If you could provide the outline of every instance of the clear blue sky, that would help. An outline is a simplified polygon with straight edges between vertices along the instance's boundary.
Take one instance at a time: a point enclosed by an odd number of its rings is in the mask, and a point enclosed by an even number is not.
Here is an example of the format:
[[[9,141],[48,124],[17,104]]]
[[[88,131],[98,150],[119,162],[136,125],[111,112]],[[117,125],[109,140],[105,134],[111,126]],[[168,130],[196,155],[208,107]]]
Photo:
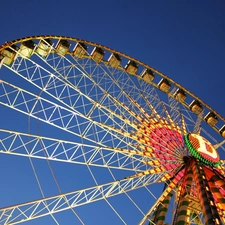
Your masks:
[[[1,1],[1,22],[0,45],[7,41],[27,36],[38,35],[59,35],[75,37],[95,42],[112,48],[129,55],[159,70],[176,81],[199,97],[223,116],[225,116],[224,92],[225,80],[225,1],[221,0],[161,0],[155,1],[151,0],[127,1],[128,0],[106,1],[100,0],[94,1],[90,0],[86,1],[66,0],[62,1],[24,0]],[[14,194],[16,187],[10,186]],[[7,189],[7,181],[2,190]],[[11,170],[11,175],[14,176],[15,171]],[[73,166],[68,166],[67,170],[69,171]],[[22,167],[21,173],[25,172]],[[7,179],[11,180],[10,174]],[[41,224],[37,222],[31,224]],[[28,197],[30,192],[27,192]],[[68,221],[68,224],[73,224]]]

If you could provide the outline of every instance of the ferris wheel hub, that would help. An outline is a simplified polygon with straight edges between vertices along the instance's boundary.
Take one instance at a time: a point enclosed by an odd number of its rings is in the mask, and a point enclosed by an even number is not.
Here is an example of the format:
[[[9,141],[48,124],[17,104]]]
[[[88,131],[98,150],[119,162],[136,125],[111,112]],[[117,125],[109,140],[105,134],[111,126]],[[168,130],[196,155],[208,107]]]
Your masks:
[[[188,156],[183,156],[183,160],[186,165],[190,160],[190,157]]]
[[[218,153],[214,147],[208,140],[201,136],[197,134],[193,133],[189,133],[184,136],[184,141],[186,146],[188,150],[191,154],[194,157],[198,159],[205,164],[210,166],[213,167],[217,167],[219,164],[220,158]]]

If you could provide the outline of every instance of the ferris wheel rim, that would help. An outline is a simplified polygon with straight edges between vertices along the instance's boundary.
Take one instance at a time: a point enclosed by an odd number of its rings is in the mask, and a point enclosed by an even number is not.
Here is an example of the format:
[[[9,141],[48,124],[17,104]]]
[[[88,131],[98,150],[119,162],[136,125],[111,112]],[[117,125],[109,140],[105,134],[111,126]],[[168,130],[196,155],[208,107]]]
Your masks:
[[[194,94],[187,89],[182,85],[181,85],[166,75],[154,68],[128,55],[121,52],[100,44],[82,39],[67,36],[51,35],[39,35],[37,36],[30,36],[17,39],[6,43],[1,45],[0,48],[0,54],[4,49],[8,48],[13,45],[16,44],[35,39],[50,39],[65,40],[92,45],[92,46],[101,48],[110,52],[113,53],[117,54],[127,59],[135,62],[139,65],[142,65],[144,68],[152,70],[155,73],[159,75],[163,78],[168,80],[171,83],[178,89],[181,89],[193,99],[193,101],[197,101],[208,111],[202,119],[203,120],[205,121],[206,116],[210,113],[212,113],[224,123],[224,125],[220,126],[220,128],[216,128],[215,126],[208,123],[207,124],[218,133],[221,134],[220,129],[224,128],[225,131],[225,119],[225,118],[220,115],[222,114],[219,113]],[[190,104],[189,104],[184,101],[179,101],[182,105],[189,109]],[[150,83],[155,87],[159,89],[158,85],[156,83],[152,82]],[[169,92],[165,94],[174,98],[173,93]],[[140,76],[140,74],[136,74],[135,76]],[[223,138],[225,139],[225,134]]]

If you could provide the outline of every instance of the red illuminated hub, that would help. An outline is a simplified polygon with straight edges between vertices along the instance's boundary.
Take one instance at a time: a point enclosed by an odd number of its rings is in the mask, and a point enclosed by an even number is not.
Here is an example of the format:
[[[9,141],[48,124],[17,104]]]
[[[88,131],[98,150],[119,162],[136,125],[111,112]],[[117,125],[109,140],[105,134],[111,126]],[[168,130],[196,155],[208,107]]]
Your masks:
[[[174,153],[174,149],[179,148],[184,146],[183,139],[183,137],[178,131],[170,129],[166,127],[159,127],[157,128],[152,130],[151,134],[150,132],[151,147],[160,151],[160,158],[168,159],[172,160],[176,159],[176,157]],[[162,156],[161,152],[167,153]]]
[[[213,145],[207,140],[203,137],[199,135],[192,133],[188,133],[190,134],[185,135],[184,140],[187,147],[189,151],[193,156],[197,158],[201,161],[207,165],[215,167],[219,165],[220,158],[219,155]]]

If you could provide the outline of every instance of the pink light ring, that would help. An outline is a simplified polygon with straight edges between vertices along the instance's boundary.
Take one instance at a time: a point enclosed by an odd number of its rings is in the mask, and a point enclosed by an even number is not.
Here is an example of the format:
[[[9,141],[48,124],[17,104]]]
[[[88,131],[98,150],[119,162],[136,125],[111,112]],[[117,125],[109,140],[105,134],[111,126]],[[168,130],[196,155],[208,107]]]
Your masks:
[[[183,144],[183,138],[181,134],[174,130],[172,130],[168,128],[154,128],[156,129],[152,130],[153,136],[151,133],[150,136],[151,138],[155,138],[154,137],[153,135],[157,134],[159,136],[160,136],[163,141],[169,141],[173,140],[176,142],[174,143],[173,141],[173,144],[177,146],[178,144],[182,143],[183,146],[181,147],[185,146]],[[158,139],[160,138],[156,137],[157,139],[155,140],[160,140]],[[178,139],[179,141],[181,143],[178,143]]]
[[[173,169],[179,166],[181,164],[168,164],[170,165],[165,165],[164,168],[167,168],[165,169],[169,170]]]

